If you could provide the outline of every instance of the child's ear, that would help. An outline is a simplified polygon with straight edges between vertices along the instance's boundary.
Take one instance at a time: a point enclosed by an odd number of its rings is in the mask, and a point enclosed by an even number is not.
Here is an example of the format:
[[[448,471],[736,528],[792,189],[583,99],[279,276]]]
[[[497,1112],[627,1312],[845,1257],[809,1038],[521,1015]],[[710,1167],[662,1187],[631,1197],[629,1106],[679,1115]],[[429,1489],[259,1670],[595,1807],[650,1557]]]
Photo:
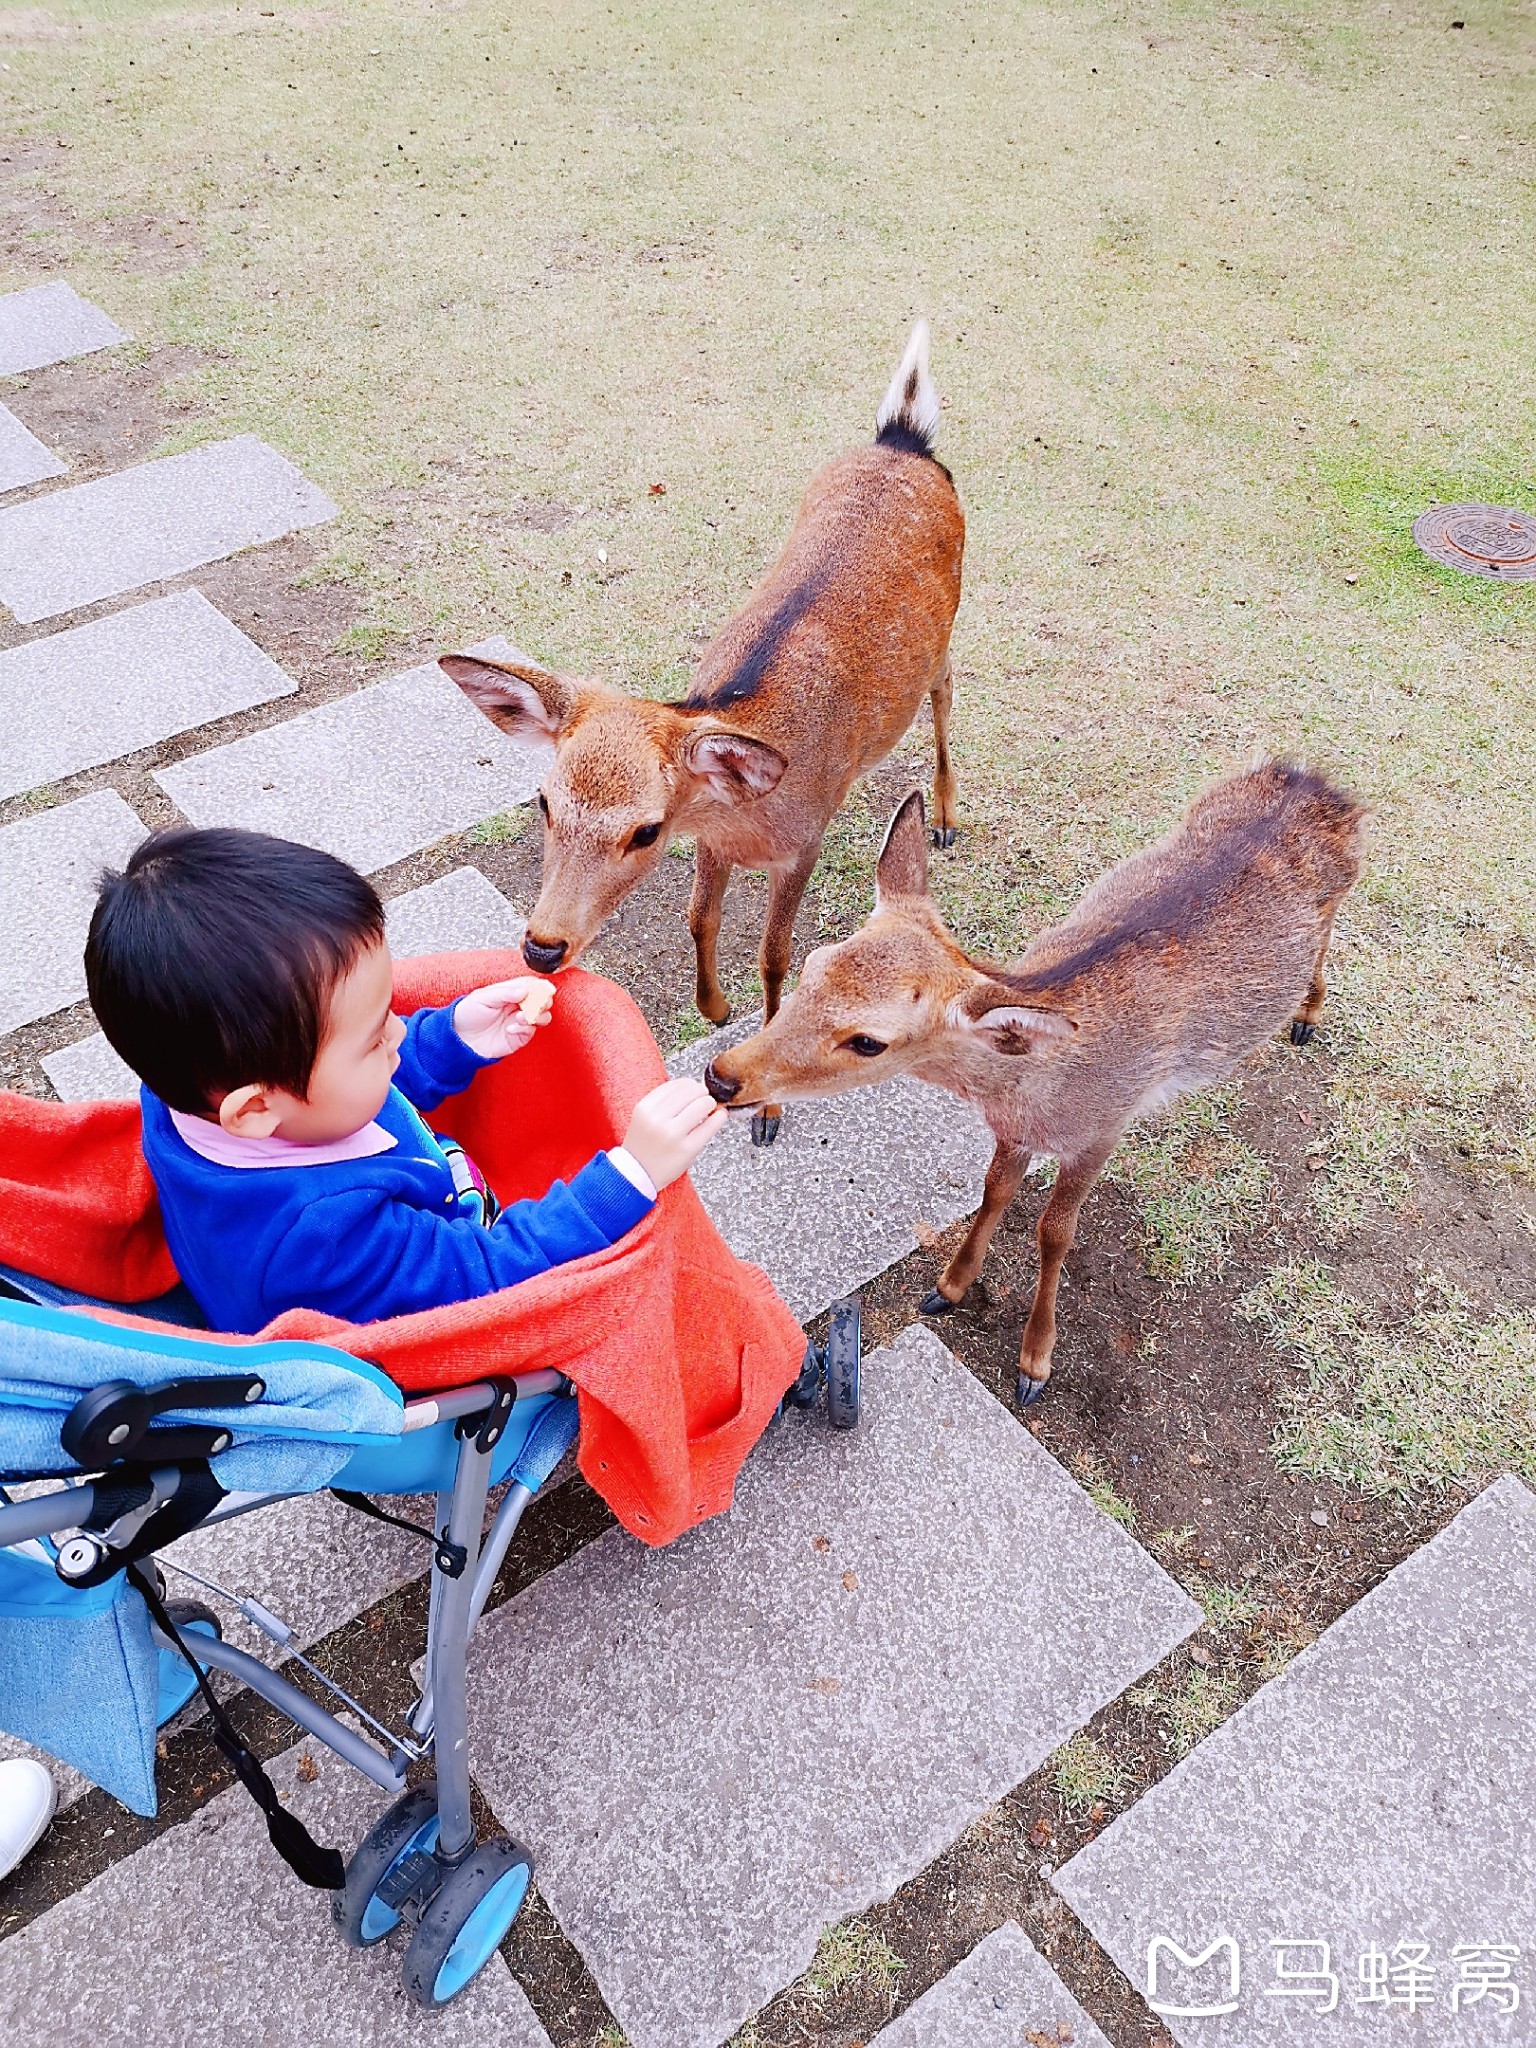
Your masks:
[[[223,1129],[232,1136],[247,1138],[263,1138],[273,1135],[280,1119],[280,1111],[271,1104],[265,1092],[259,1085],[249,1084],[240,1087],[225,1095],[219,1106],[218,1119]]]

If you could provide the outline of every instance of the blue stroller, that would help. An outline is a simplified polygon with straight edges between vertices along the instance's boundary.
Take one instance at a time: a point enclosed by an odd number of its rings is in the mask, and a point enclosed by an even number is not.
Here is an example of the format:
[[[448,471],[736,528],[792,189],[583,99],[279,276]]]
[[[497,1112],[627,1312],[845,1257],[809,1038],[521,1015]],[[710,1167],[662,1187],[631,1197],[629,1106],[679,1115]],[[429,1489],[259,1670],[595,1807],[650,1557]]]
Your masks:
[[[530,1852],[504,1835],[478,1843],[471,1813],[466,1688],[466,1648],[524,1510],[577,1436],[577,1408],[571,1383],[556,1371],[487,1379],[425,1398],[407,1397],[376,1368],[317,1342],[259,1342],[235,1349],[197,1335],[198,1311],[182,1289],[136,1312],[188,1328],[184,1337],[101,1321],[79,1309],[112,1306],[0,1267],[0,1727],[71,1763],[139,1812],[153,1813],[156,1728],[199,1691],[227,1762],[264,1809],[272,1843],[304,1882],[333,1891],[333,1921],[346,1943],[368,1948],[405,1921],[413,1928],[402,1963],[406,1991],[424,2007],[441,2007],[462,1992],[498,1947],[523,1904],[533,1873]],[[367,1495],[435,1495],[432,1558],[425,1684],[403,1725],[391,1730],[306,1662],[363,1730],[325,1708],[281,1673],[223,1639],[213,1610],[171,1597],[155,1554],[182,1534],[327,1486],[359,1511],[416,1528],[377,1508]],[[283,1808],[262,1765],[241,1738],[208,1681],[211,1669],[229,1673],[396,1798],[346,1863]],[[253,1598],[239,1609],[282,1648],[294,1632]],[[510,1482],[486,1530],[488,1490]]]

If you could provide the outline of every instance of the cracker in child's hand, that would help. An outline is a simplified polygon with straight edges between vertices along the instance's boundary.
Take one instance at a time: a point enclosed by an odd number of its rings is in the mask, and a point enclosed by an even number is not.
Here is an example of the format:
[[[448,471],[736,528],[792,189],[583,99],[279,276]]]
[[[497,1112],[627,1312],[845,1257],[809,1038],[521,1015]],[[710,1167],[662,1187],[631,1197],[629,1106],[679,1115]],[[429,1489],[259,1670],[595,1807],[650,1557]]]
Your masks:
[[[556,992],[552,984],[541,981],[532,984],[519,1003],[519,1012],[523,1019],[531,1024],[538,1025],[546,1021],[551,1013]]]

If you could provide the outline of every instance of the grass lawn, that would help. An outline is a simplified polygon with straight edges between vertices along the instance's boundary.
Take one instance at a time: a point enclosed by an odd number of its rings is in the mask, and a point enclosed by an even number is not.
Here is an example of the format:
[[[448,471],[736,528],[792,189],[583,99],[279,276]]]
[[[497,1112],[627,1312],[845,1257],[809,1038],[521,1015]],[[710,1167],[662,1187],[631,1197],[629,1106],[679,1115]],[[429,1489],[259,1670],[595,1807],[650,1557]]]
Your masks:
[[[865,433],[914,313],[932,316],[944,438],[971,520],[966,592],[957,632],[959,761],[969,834],[942,872],[946,904],[971,943],[1010,948],[1104,864],[1168,821],[1204,781],[1266,749],[1301,753],[1354,783],[1376,810],[1373,869],[1341,921],[1326,1039],[1335,1063],[1311,1196],[1322,1259],[1385,1205],[1410,1215],[1424,1147],[1505,1188],[1536,1180],[1534,584],[1500,588],[1429,565],[1410,545],[1411,518],[1435,497],[1536,502],[1536,411],[1528,307],[1536,27],[1526,6],[1357,0],[1114,4],[606,5],[590,0],[252,7],[97,0],[0,14],[0,92],[38,212],[9,284],[59,265],[148,343],[189,347],[196,440],[249,429],[278,443],[346,507],[324,574],[362,591],[358,668],[503,630],[548,659],[648,690],[679,690],[694,650],[771,558],[811,468]],[[1149,1138],[1120,1168],[1146,1202],[1149,1257],[1172,1285],[1209,1270],[1264,1196],[1266,1166],[1209,1114]],[[1467,1372],[1536,1377],[1518,1328],[1459,1301],[1414,1341]],[[857,797],[830,842],[818,902],[850,916],[866,896],[877,809]],[[1354,1447],[1349,1470],[1380,1475],[1375,1452]]]

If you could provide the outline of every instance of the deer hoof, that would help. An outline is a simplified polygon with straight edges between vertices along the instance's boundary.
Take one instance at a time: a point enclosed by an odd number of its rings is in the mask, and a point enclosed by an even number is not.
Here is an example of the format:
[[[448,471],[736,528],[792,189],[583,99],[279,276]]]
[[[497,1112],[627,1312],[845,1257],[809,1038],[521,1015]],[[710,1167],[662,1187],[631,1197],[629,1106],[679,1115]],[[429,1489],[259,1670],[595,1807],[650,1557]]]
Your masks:
[[[1311,1022],[1297,1017],[1291,1024],[1290,1037],[1293,1046],[1302,1047],[1311,1042],[1315,1035],[1315,1025]]]
[[[959,1306],[958,1302],[951,1300],[936,1288],[927,1293],[919,1303],[919,1312],[924,1315],[935,1317],[950,1314]]]
[[[1017,1402],[1020,1409],[1028,1409],[1036,1405],[1043,1399],[1049,1384],[1048,1378],[1036,1379],[1021,1369],[1017,1377]]]
[[[753,1114],[750,1126],[751,1143],[755,1147],[762,1148],[773,1144],[778,1136],[781,1120],[779,1112],[758,1111]]]
[[[935,848],[948,849],[955,844],[957,837],[957,829],[951,825],[941,828],[935,828],[932,833],[932,840]]]

